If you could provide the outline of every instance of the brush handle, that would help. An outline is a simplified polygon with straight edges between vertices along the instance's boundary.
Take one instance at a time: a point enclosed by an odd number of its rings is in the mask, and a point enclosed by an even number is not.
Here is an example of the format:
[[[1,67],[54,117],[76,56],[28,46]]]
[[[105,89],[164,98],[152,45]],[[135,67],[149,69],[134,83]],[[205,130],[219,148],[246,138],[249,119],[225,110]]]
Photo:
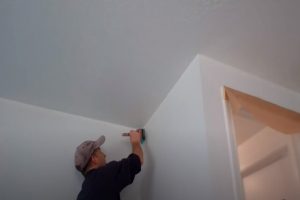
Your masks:
[[[145,140],[145,134],[144,129],[138,129],[138,131],[141,131],[141,144],[143,144]],[[129,133],[122,133],[122,136],[130,136]]]

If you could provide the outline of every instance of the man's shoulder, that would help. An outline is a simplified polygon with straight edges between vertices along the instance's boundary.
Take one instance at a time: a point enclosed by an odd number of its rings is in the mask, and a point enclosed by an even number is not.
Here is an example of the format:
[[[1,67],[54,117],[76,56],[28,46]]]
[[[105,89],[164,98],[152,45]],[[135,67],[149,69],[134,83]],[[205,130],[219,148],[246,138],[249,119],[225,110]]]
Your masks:
[[[101,167],[96,170],[97,172],[97,174],[106,174],[110,172],[111,173],[116,173],[121,170],[120,169],[125,167],[127,169],[133,169],[142,167],[141,166],[140,160],[138,156],[134,154],[130,154],[127,158],[123,158],[122,160],[116,161],[116,160],[108,162],[107,164],[102,167]],[[136,171],[140,171],[140,168],[139,170],[137,169]]]
[[[111,161],[106,164],[103,168],[104,169],[108,169],[113,168],[118,166],[119,162],[114,160],[115,161]]]
[[[93,169],[92,170],[88,172],[86,177],[92,177],[96,176],[103,175],[107,174],[109,171],[113,171],[113,169],[117,168],[118,163],[116,162],[118,161],[112,161],[108,163],[101,167]]]
[[[100,173],[106,173],[115,171],[118,167],[119,165],[118,161],[111,161],[109,162],[105,165],[104,166],[97,169],[97,172]]]

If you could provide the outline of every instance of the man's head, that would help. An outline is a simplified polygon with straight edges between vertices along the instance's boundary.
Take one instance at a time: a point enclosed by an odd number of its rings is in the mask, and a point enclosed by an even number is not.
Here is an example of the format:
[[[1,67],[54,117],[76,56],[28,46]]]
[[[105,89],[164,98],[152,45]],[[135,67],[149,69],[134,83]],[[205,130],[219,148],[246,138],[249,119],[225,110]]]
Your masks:
[[[101,147],[99,147],[95,149],[90,158],[84,170],[86,171],[90,169],[98,168],[104,166],[106,163],[106,156],[102,151],[100,148]]]
[[[85,141],[79,145],[76,149],[75,156],[75,165],[76,169],[80,171],[83,175],[89,169],[96,168],[100,167],[106,164],[105,158],[105,154],[101,151],[100,147],[104,142],[106,137],[102,136],[95,141],[90,141],[92,140]]]

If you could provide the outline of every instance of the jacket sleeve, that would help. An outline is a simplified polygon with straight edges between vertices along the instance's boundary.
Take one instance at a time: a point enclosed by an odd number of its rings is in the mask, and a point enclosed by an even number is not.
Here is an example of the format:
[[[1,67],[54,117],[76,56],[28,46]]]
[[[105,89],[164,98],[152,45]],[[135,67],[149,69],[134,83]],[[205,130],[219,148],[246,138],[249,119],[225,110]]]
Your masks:
[[[126,158],[121,160],[116,163],[117,170],[116,172],[115,183],[118,191],[121,191],[123,188],[132,183],[135,177],[135,175],[141,171],[141,162],[139,158],[136,154],[131,154]]]

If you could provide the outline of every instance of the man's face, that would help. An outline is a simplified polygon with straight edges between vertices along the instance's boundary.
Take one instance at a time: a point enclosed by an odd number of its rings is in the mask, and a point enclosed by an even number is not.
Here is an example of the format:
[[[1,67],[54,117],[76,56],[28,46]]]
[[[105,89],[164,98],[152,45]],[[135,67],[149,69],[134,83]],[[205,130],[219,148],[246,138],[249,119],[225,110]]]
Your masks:
[[[104,166],[106,163],[106,155],[102,152],[100,148],[98,148],[93,152],[92,157],[93,163],[98,167]]]

